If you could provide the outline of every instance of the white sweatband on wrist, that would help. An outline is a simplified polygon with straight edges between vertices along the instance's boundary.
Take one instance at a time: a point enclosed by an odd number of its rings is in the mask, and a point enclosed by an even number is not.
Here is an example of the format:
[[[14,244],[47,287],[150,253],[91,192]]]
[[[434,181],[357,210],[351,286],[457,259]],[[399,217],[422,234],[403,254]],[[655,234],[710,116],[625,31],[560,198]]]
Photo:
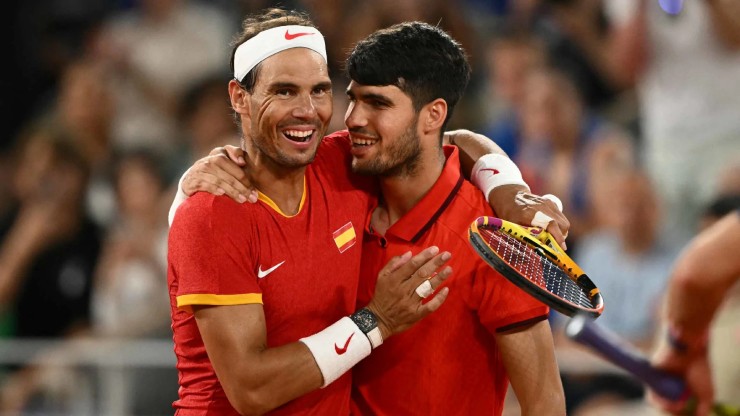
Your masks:
[[[514,162],[506,156],[499,154],[487,154],[478,159],[473,168],[471,179],[472,183],[481,190],[486,198],[488,198],[492,190],[497,187],[505,185],[520,185],[525,186],[529,191],[529,187],[523,179],[520,171]]]
[[[240,81],[258,64],[267,58],[279,52],[292,48],[302,47],[313,50],[320,54],[326,63],[327,55],[323,35],[315,28],[311,27],[294,25],[288,25],[273,28],[263,31],[238,46],[234,55],[234,79]]]
[[[355,365],[370,354],[372,349],[371,344],[367,337],[349,317],[344,317],[338,321],[320,332],[305,338],[300,339],[310,350],[322,374],[324,382],[322,388],[330,384]]]
[[[182,185],[185,178],[190,172],[190,167],[181,177],[178,182],[176,195],[171,206],[169,210],[168,217],[168,223],[170,227],[173,222],[175,214],[180,205],[185,201],[188,197],[182,189]]]

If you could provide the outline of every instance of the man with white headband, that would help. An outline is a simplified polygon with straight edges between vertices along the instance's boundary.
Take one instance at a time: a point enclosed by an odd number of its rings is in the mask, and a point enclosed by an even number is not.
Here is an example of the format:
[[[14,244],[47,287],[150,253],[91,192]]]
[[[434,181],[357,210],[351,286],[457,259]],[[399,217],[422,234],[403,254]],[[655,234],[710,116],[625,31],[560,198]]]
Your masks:
[[[363,227],[375,184],[350,173],[349,141],[344,136],[324,137],[332,111],[331,88],[322,36],[307,19],[298,14],[277,10],[247,19],[233,60],[235,79],[228,84],[231,103],[240,121],[244,146],[250,157],[252,181],[260,191],[258,204],[240,204],[227,197],[198,193],[182,204],[171,227],[168,250],[168,281],[180,390],[175,406],[177,415],[293,414],[348,415],[351,379],[346,371],[389,338],[438,308],[447,296],[446,288],[425,304],[414,290],[427,279],[436,288],[452,273],[445,265],[451,255],[432,246],[418,253],[404,253],[390,261],[378,274],[378,289],[373,300],[359,309],[355,308]]]
[[[328,176],[322,177],[325,195],[323,202],[313,199],[308,200],[315,191],[311,183],[305,184],[314,172],[320,172],[323,166],[332,164],[331,171],[334,176],[342,177],[350,173],[341,170],[349,170],[350,156],[350,147],[357,147],[363,145],[356,143],[352,146],[348,138],[349,134],[345,131],[326,137],[319,147],[315,139],[324,133],[321,128],[306,122],[304,126],[296,125],[290,118],[307,117],[308,113],[315,113],[321,121],[329,118],[320,114],[325,110],[320,100],[325,95],[323,82],[312,83],[311,96],[301,98],[310,103],[310,109],[303,108],[299,105],[292,104],[289,119],[282,118],[271,108],[272,104],[281,100],[294,101],[301,97],[300,90],[282,81],[276,74],[287,75],[298,73],[307,79],[312,79],[299,69],[312,68],[320,75],[326,73],[326,68],[322,45],[318,45],[307,39],[303,45],[297,48],[286,47],[284,42],[302,38],[310,38],[319,34],[310,28],[302,27],[281,27],[276,30],[262,32],[265,40],[270,39],[269,47],[265,50],[248,46],[254,50],[247,55],[242,55],[238,49],[234,57],[234,75],[237,80],[230,83],[230,93],[233,106],[243,124],[249,123],[253,133],[257,132],[265,134],[247,136],[243,144],[247,157],[251,182],[259,189],[257,205],[263,210],[270,208],[278,212],[285,204],[280,203],[269,188],[279,189],[275,182],[284,182],[274,177],[268,177],[272,182],[265,181],[261,171],[266,166],[295,167],[296,173],[298,168],[310,162],[315,153],[315,161],[310,166],[294,176],[304,181],[293,204],[297,210],[288,212],[286,216],[295,215],[290,218],[298,218],[305,214],[306,210],[313,210],[316,205],[331,204],[329,188],[341,191],[342,207],[330,206],[332,219],[344,211],[360,214],[363,220],[350,221],[352,239],[348,240],[345,227],[334,230],[329,227],[336,246],[334,250],[345,250],[346,241],[352,241],[349,250],[355,249],[355,241],[362,240],[362,234],[369,205],[359,209],[352,203],[363,199],[357,192],[374,193],[372,182],[368,184],[363,178],[350,176],[349,184]],[[342,408],[319,407],[326,402],[327,390],[334,388],[332,395],[336,396],[338,391],[343,391],[342,383],[346,376],[327,386],[333,380],[344,371],[375,349],[392,333],[404,328],[418,316],[412,316],[407,322],[392,329],[392,325],[383,322],[390,318],[383,309],[378,309],[377,305],[389,305],[378,301],[382,295],[389,292],[388,265],[378,276],[374,299],[370,301],[370,308],[359,308],[350,319],[364,336],[351,338],[334,335],[332,339],[327,332],[331,332],[332,328],[311,335],[322,328],[306,328],[304,324],[292,318],[280,317],[284,320],[292,319],[289,325],[283,321],[280,327],[284,336],[274,343],[269,341],[274,335],[273,327],[268,319],[266,327],[269,346],[283,344],[300,338],[311,354],[318,369],[307,365],[301,369],[297,367],[291,367],[287,364],[282,367],[289,375],[291,371],[301,371],[309,373],[320,371],[319,382],[301,384],[301,388],[324,386],[325,388],[296,400],[276,411],[301,412],[310,408],[318,414],[338,414],[346,413]],[[309,244],[304,247],[305,254],[297,251],[295,258],[302,255],[304,273],[296,274],[294,268],[292,276],[288,277],[289,271],[285,267],[291,260],[281,263],[277,250],[269,253],[270,258],[264,260],[270,265],[277,264],[277,271],[269,269],[263,270],[261,266],[264,250],[261,246],[250,250],[260,251],[259,265],[252,264],[242,269],[251,268],[252,275],[256,272],[264,302],[264,309],[267,319],[278,314],[271,303],[275,298],[268,291],[272,289],[266,282],[280,271],[287,272],[280,275],[291,281],[293,285],[298,281],[316,284],[316,277],[324,278],[328,270],[318,270],[310,263],[323,262],[320,258],[314,258],[307,252],[308,246],[316,243],[316,237],[312,236]],[[429,301],[424,305],[436,308],[447,295],[447,289],[440,287],[442,280],[435,277],[430,280],[425,279],[433,273],[427,272],[438,265],[436,263],[407,281],[405,295],[411,295],[412,300],[407,297],[402,301],[412,304],[427,296]],[[179,238],[191,238],[192,225],[183,226],[182,215],[192,215],[192,198],[177,211],[170,242],[172,245],[176,234],[180,234]],[[369,342],[366,354],[357,354],[356,361],[348,362],[341,366],[337,365],[337,355],[354,345],[356,339]],[[227,213],[210,213],[211,217],[220,216],[229,216],[223,219],[224,229],[238,233],[243,232],[239,222],[247,220]],[[335,302],[326,297],[336,295],[323,286],[323,288],[304,288],[306,297],[319,292],[324,301],[311,306],[319,311],[326,302]],[[281,379],[279,383],[261,386],[263,394],[270,389],[278,390],[284,399],[290,396],[283,393],[289,380]],[[486,188],[491,184],[486,179],[495,175],[485,173],[485,169],[495,169],[484,164],[478,165],[478,172],[484,172],[481,176],[481,187]],[[280,67],[281,71],[275,71],[269,56],[285,56],[287,62],[291,64]],[[319,62],[292,54],[294,49],[309,49],[313,53],[312,57],[321,56]],[[341,274],[340,266],[346,266],[340,263],[349,260],[346,256],[331,263],[330,274],[335,276]],[[228,395],[230,389],[224,381],[218,364],[214,362],[216,372]],[[254,209],[247,214],[254,216],[254,222],[264,221],[261,211]],[[356,276],[354,281],[350,282],[351,276],[347,275],[342,279],[341,287],[351,284],[357,285]],[[324,322],[324,326],[333,324],[343,312],[338,312],[338,314]],[[274,81],[275,88],[270,87],[267,94],[260,89],[264,82],[269,86]],[[289,236],[305,242],[307,236],[296,233]],[[267,56],[261,63],[248,57],[253,55],[258,57]],[[194,247],[211,244],[211,242],[202,241],[196,244],[188,243]],[[229,166],[216,176],[229,176]],[[295,351],[302,350],[295,343],[286,345]],[[232,365],[241,359],[234,356],[227,364]],[[441,259],[448,259],[447,252],[436,256]],[[354,306],[344,310],[344,315],[352,313]],[[281,140],[264,140],[271,135],[276,136]],[[256,240],[257,245],[268,244],[266,240]],[[202,328],[196,312],[196,318],[200,332],[204,332]],[[171,263],[170,272],[171,288],[173,277],[173,268]],[[259,281],[260,275],[269,272],[270,275]],[[296,360],[305,359],[306,355],[292,357]],[[318,152],[311,152],[311,146],[318,146]],[[283,257],[293,258],[291,253],[282,253]],[[498,189],[506,188],[507,183],[500,183]],[[376,319],[378,327],[386,328],[379,333],[376,329]],[[303,332],[293,337],[284,334]],[[438,291],[437,296],[429,296],[432,291]],[[213,253],[209,251],[201,256],[208,257]],[[226,200],[208,196],[209,200]],[[291,311],[280,310],[287,315],[292,315]],[[223,181],[217,186],[227,188]],[[522,208],[533,209],[529,203]],[[188,295],[177,295],[177,302],[181,298]],[[440,274],[448,274],[447,269],[443,269]],[[245,245],[254,246],[255,242],[251,241]],[[313,230],[303,229],[303,233],[309,233]],[[248,257],[253,254],[247,252],[242,255]],[[268,92],[273,88],[275,97]],[[549,211],[553,216],[562,214]],[[259,115],[252,117],[251,110]],[[293,393],[304,391],[308,390],[293,390]],[[203,199],[202,193],[195,197]],[[205,190],[214,191],[216,190],[205,187]],[[330,163],[326,161],[331,158],[335,159]],[[432,310],[424,310],[424,315]],[[189,177],[198,176],[196,172]],[[238,227],[239,231],[229,229]],[[280,296],[287,295],[284,290]],[[236,373],[238,369],[229,369]],[[421,281],[414,278],[421,276]],[[346,221],[337,218],[338,222]],[[247,105],[242,100],[246,98]],[[252,235],[247,240],[256,237]],[[216,361],[209,353],[209,357]],[[241,90],[247,93],[242,95]],[[240,394],[237,390],[234,395]],[[242,195],[247,194],[241,190]],[[271,240],[269,244],[275,244]],[[420,251],[423,255],[426,251]],[[408,255],[402,254],[402,258]],[[295,380],[290,380],[295,384]]]

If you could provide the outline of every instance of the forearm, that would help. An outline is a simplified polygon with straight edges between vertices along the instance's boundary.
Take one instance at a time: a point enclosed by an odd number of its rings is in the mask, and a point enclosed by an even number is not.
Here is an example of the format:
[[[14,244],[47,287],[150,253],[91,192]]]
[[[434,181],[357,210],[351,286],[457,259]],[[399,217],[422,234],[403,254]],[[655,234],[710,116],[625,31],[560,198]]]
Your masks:
[[[734,212],[723,218],[694,239],[684,251],[676,265],[670,282],[666,302],[666,318],[669,324],[677,329],[689,340],[704,336],[728,289],[740,279],[740,263],[737,259],[737,247],[740,247],[740,215]]]
[[[228,365],[236,366],[227,372],[217,372],[220,380],[232,405],[242,414],[262,414],[321,387],[323,383],[323,376],[310,350],[302,342],[297,342],[274,348],[267,348],[261,351],[250,351],[243,354],[247,359],[237,360]]]
[[[260,414],[266,412],[336,380],[350,368],[370,353],[371,345],[367,337],[350,318],[343,318],[319,332],[296,342],[273,348],[267,348],[267,335],[262,306],[257,304],[227,306],[193,307],[197,323],[214,370],[232,406],[242,414]]]
[[[454,145],[458,147],[461,167],[466,178],[470,179],[473,167],[478,159],[487,154],[498,154],[509,157],[504,151],[494,142],[485,136],[468,130],[461,129],[445,132],[443,138],[445,144]]]
[[[31,242],[16,230],[11,230],[4,242],[0,247],[0,306],[6,305],[12,302],[16,295],[25,274],[31,263],[35,251]]]

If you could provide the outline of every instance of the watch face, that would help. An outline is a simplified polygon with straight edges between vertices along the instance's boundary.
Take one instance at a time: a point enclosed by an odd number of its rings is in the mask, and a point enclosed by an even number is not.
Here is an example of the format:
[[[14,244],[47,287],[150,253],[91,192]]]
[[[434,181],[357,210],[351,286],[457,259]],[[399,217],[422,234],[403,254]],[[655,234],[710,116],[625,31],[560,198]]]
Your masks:
[[[368,332],[377,327],[377,321],[375,315],[371,311],[366,308],[364,308],[352,314],[351,318],[363,333],[367,334]]]

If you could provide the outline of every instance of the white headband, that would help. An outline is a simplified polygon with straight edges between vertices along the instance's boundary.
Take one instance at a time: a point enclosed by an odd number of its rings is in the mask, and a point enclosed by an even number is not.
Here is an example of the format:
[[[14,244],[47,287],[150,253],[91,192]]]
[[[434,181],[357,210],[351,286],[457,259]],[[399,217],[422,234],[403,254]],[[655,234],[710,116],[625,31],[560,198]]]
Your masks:
[[[323,36],[316,28],[303,26],[290,25],[272,28],[261,32],[237,47],[234,58],[234,78],[239,81],[258,64],[265,59],[279,52],[292,48],[302,47],[317,51],[327,62],[327,55]]]

